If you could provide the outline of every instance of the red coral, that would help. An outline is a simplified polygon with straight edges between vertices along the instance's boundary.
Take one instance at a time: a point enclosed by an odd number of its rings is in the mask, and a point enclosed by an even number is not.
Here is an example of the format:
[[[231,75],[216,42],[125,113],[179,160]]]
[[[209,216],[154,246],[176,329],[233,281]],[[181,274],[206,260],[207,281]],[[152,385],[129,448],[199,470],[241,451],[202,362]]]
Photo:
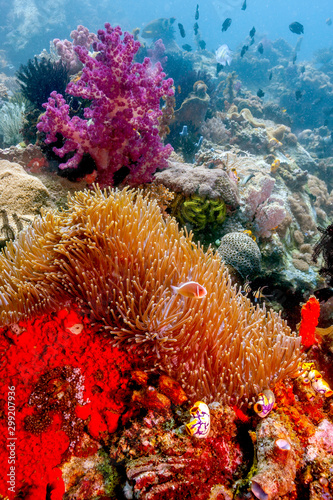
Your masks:
[[[318,300],[313,296],[311,296],[304,306],[303,306],[301,312],[301,321],[299,330],[299,334],[302,339],[302,345],[307,349],[319,341],[316,337],[315,332],[317,326],[320,313],[320,305]]]
[[[80,439],[84,431],[88,432],[96,439],[101,440],[117,428],[119,417],[128,410],[123,399],[131,393],[128,387],[132,359],[126,353],[110,346],[109,339],[98,333],[98,325],[91,326],[89,321],[80,310],[71,308],[20,323],[0,330],[0,461],[3,471],[0,477],[0,494],[13,499],[15,495],[26,500],[46,497],[46,490],[51,491],[52,500],[61,499],[64,491],[59,465],[72,454],[80,455]],[[14,441],[15,492],[8,490],[7,475],[10,471],[8,442]],[[15,420],[14,435],[9,434],[9,388],[14,387]],[[77,334],[80,323],[83,328]]]

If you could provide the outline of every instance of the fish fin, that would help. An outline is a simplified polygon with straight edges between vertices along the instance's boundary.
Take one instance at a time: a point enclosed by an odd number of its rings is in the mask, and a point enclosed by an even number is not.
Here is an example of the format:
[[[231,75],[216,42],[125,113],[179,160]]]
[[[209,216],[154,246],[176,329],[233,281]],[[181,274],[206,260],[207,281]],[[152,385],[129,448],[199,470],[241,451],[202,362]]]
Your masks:
[[[180,288],[172,285],[170,285],[170,286],[174,293],[178,293],[179,289]]]

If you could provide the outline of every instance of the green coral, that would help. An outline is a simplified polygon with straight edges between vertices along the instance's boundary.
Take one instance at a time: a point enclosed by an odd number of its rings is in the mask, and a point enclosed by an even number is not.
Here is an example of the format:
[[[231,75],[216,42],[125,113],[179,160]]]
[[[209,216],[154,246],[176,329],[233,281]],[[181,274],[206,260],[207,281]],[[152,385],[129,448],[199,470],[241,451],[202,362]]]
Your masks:
[[[225,202],[221,199],[212,199],[194,194],[186,197],[179,193],[174,199],[171,205],[171,214],[183,225],[190,223],[193,227],[194,230],[202,230],[207,226],[217,226],[223,223],[226,217],[226,207]]]

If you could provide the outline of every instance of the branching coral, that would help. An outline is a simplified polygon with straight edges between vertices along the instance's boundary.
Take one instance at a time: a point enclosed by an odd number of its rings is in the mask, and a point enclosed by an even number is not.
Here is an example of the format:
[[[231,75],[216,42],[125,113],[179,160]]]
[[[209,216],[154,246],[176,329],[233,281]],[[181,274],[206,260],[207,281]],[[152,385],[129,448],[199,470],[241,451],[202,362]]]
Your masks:
[[[163,147],[159,137],[159,119],[164,115],[160,108],[160,99],[173,95],[172,79],[165,80],[160,63],[153,65],[147,57],[142,64],[133,62],[134,57],[140,46],[139,42],[134,40],[133,35],[125,33],[123,39],[120,27],[112,28],[107,22],[104,30],[98,30],[98,42],[93,42],[93,48],[98,54],[94,58],[84,46],[77,45],[73,49],[84,66],[79,80],[68,84],[66,91],[70,95],[91,101],[90,107],[84,108],[84,119],[77,116],[71,117],[64,97],[56,92],[52,92],[47,104],[43,104],[46,110],[36,128],[47,135],[45,142],[49,144],[56,142],[58,133],[64,137],[64,143],[61,148],[54,147],[53,151],[61,158],[65,157],[66,161],[59,165],[59,169],[76,168],[87,153],[96,164],[99,184],[106,186],[114,184],[114,175],[122,168],[127,175],[127,183],[136,184],[150,181],[155,169],[166,167],[166,159],[170,154],[172,149],[170,145]],[[68,153],[73,153],[69,158]]]
[[[69,301],[77,301],[98,321],[102,323],[113,341],[136,350],[147,366],[157,365],[181,383],[189,398],[210,401],[232,402],[247,401],[257,393],[296,371],[301,357],[300,341],[277,313],[255,306],[231,285],[230,278],[219,257],[210,249],[206,252],[178,227],[173,218],[163,219],[157,204],[132,191],[112,191],[106,193],[81,191],[68,199],[69,209],[58,213],[47,213],[35,220],[30,228],[20,234],[16,241],[8,244],[0,260],[0,321],[2,325],[13,323],[22,318],[56,310]],[[200,300],[186,298],[173,292],[171,285],[178,285],[190,280],[196,281],[207,288],[207,296]]]

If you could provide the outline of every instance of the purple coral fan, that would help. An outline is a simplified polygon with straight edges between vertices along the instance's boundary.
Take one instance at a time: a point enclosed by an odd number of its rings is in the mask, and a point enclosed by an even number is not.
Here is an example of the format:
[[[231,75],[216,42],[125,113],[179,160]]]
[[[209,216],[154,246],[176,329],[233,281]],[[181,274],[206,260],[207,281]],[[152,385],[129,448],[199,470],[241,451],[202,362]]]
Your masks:
[[[121,40],[122,32],[119,26],[113,28],[106,22],[104,30],[98,30],[98,41],[93,43],[93,49],[98,54],[94,56],[83,46],[75,46],[74,50],[83,64],[82,74],[78,81],[69,83],[66,89],[68,94],[91,101],[90,106],[84,109],[84,119],[77,116],[70,117],[70,109],[63,96],[53,91],[45,106],[46,110],[37,126],[38,130],[47,134],[45,142],[49,144],[57,141],[57,134],[61,134],[65,141],[61,148],[54,147],[53,151],[62,158],[69,153],[75,153],[66,162],[59,165],[60,169],[77,168],[84,154],[89,154],[95,162],[97,169],[97,181],[102,186],[113,185],[115,172],[126,166],[129,172],[125,180],[130,184],[149,182],[157,168],[164,168],[168,165],[166,161],[172,150],[170,145],[163,146],[160,140],[158,126],[162,112],[160,108],[160,99],[174,94],[172,79],[164,80],[165,75],[160,64],[152,65],[149,58],[145,58],[143,63],[134,63],[133,59],[140,46],[140,42],[134,40],[133,36],[126,32]]]

